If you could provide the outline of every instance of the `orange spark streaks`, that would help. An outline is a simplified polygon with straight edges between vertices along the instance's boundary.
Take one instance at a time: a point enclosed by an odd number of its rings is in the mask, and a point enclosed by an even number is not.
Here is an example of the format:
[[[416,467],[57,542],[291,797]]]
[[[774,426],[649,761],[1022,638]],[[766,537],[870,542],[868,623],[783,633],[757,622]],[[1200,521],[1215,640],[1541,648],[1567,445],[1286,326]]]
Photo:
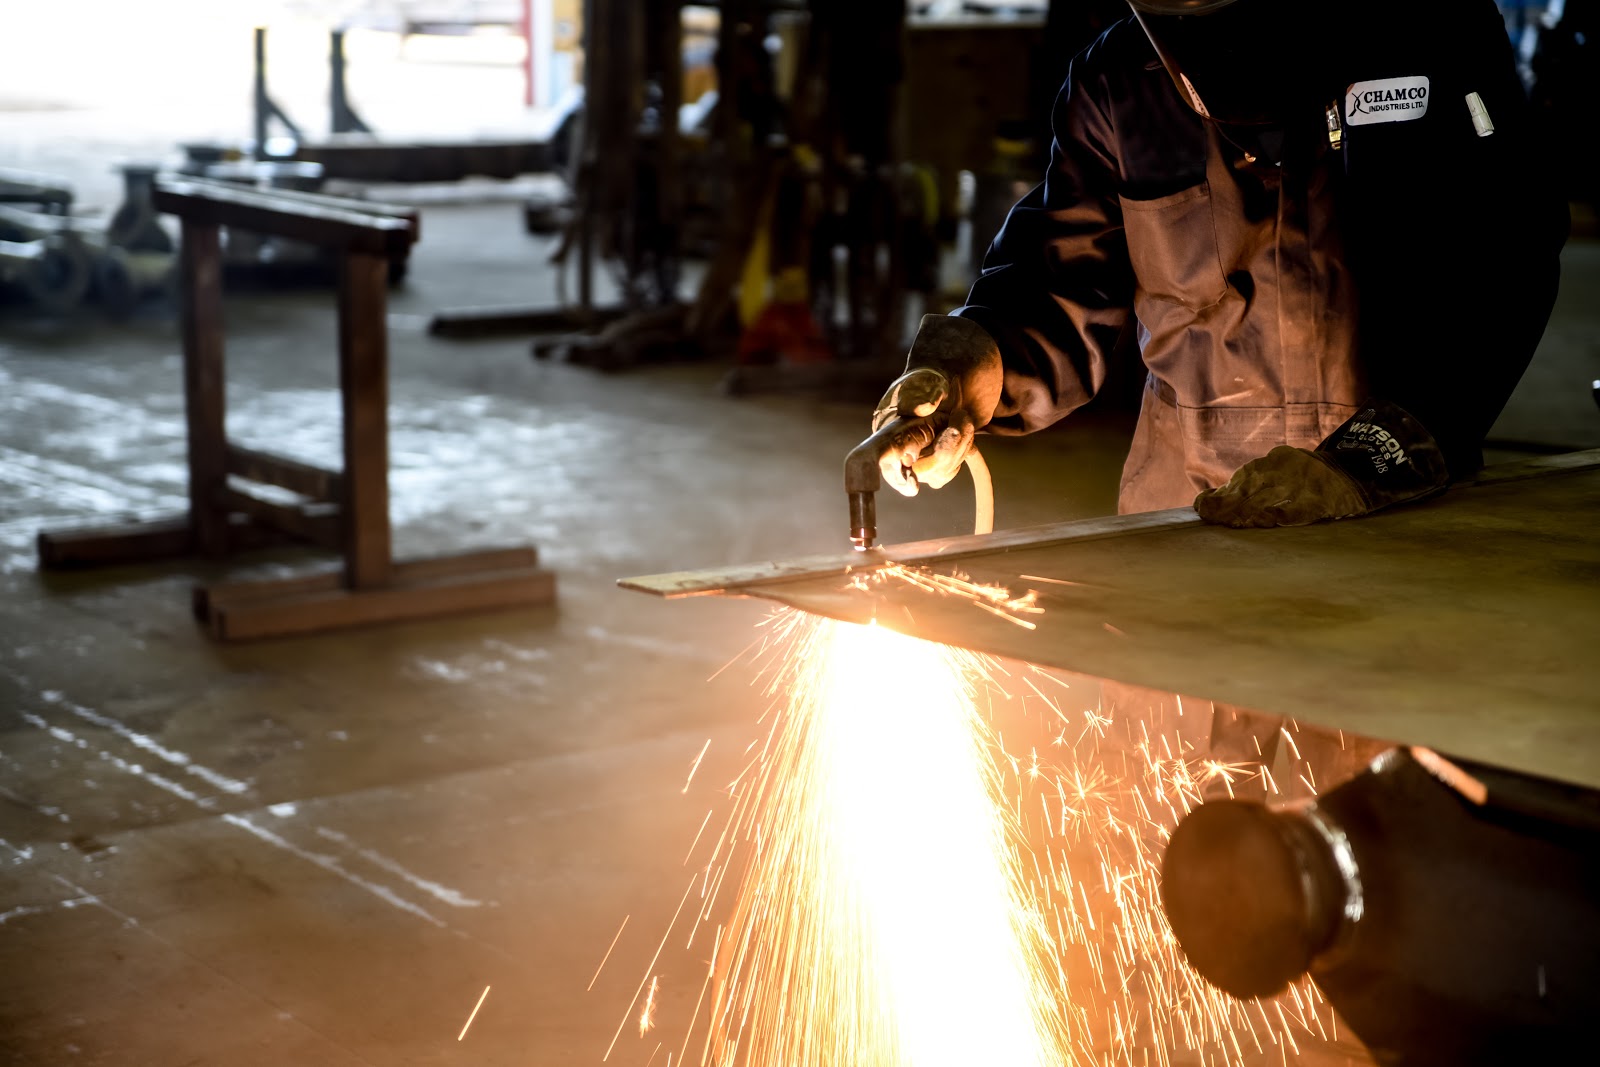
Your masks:
[[[659,976],[652,976],[647,996],[639,1018],[639,1033],[641,1037],[654,1027],[659,981]]]
[[[682,913],[683,907],[694,887],[697,876],[691,878],[681,900],[647,968],[647,978],[659,958],[673,927]],[[601,1061],[606,1062],[612,1052],[626,1022],[626,1018],[618,1028]],[[640,987],[636,991],[628,1009],[630,1013],[634,1003],[637,1003],[640,992],[644,990],[644,980],[641,980]]]
[[[1280,727],[1278,731],[1290,747],[1296,760],[1301,759],[1301,755],[1292,735],[1286,727]]]
[[[694,777],[712,741],[708,738],[693,762],[684,786],[681,791],[682,794],[687,794]]]
[[[1337,1035],[1334,1018],[1313,985],[1304,981],[1276,1001],[1239,1003],[1209,986],[1183,959],[1160,906],[1161,851],[1176,821],[1209,795],[1276,795],[1278,787],[1262,761],[1232,762],[1206,754],[1210,715],[1103,708],[1088,685],[1075,690],[1054,674],[907,638],[880,627],[836,623],[784,610],[765,622],[755,679],[771,700],[749,762],[730,783],[730,817],[698,874],[702,899],[692,924],[716,922],[716,937],[679,1055],[702,1033],[701,1067],[942,1067],[985,1062],[1017,1067],[1236,1065],[1276,1044],[1276,1052]],[[1037,610],[1030,596],[902,567],[887,567],[852,582],[896,580],[1022,615]],[[1273,758],[1287,760],[1294,781],[1316,783],[1288,732]],[[1020,669],[1027,689],[1012,697],[1000,680]],[[645,1010],[657,1005],[653,958],[640,983],[652,986]]]
[[[1022,574],[1018,577],[1024,581],[1032,581],[1057,585],[1099,589],[1104,589],[1109,587],[1098,584],[1036,575]]]
[[[473,1022],[489,992],[490,986],[486,986],[468,1017],[462,1029],[458,1035],[458,1042],[462,1041]]]
[[[704,832],[705,828],[709,823],[711,817],[714,813],[715,809],[708,809],[708,810],[682,862],[681,866],[687,866],[689,860],[693,855],[696,848]]]
[[[591,991],[600,974],[615,948],[632,914],[625,916],[617,932],[602,959],[585,991]]]
[[[889,564],[882,567],[853,575],[850,587],[867,591],[872,585],[891,580],[902,581],[926,592],[965,599],[980,609],[1026,629],[1036,629],[1037,625],[1022,616],[1042,614],[1044,609],[1037,604],[1038,594],[1032,590],[1015,598],[1009,590],[1003,587],[974,582],[959,572],[948,575],[925,568],[899,564]]]

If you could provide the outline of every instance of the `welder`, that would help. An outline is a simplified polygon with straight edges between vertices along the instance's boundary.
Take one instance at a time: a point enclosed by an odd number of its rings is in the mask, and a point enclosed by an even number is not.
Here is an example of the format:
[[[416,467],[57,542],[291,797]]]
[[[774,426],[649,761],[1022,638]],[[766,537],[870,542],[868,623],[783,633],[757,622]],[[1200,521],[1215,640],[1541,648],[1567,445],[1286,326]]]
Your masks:
[[[1530,139],[1526,104],[1502,21],[1492,0],[1406,0],[1360,5],[1263,0],[1130,0],[1133,12],[1075,58],[1052,113],[1052,156],[1043,181],[1012,209],[963,308],[923,320],[905,369],[874,412],[874,428],[931,416],[930,431],[880,455],[884,479],[906,496],[953,478],[977,431],[1009,436],[1041,430],[1088,402],[1106,380],[1120,334],[1132,328],[1147,372],[1138,423],[1121,478],[1119,510],[1126,513],[1193,504],[1205,520],[1236,526],[1293,525],[1354,516],[1435,493],[1480,468],[1482,441],[1529,362],[1552,307],[1568,220],[1565,203],[1543,179],[1548,154]]]

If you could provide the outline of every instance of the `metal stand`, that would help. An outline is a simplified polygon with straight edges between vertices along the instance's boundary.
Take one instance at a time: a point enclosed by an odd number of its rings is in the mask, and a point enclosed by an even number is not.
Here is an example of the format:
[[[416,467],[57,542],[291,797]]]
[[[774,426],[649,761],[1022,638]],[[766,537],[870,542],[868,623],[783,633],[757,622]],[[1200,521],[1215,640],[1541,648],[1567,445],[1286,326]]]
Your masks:
[[[255,27],[254,35],[254,155],[258,158],[284,153],[270,153],[266,150],[269,123],[275,119],[285,127],[297,147],[305,139],[301,130],[271,96],[267,88],[266,67],[266,27]],[[346,81],[347,68],[344,45],[345,30],[333,29],[330,33],[330,129],[333,134],[358,133],[372,133],[371,129],[350,104]]]
[[[371,133],[372,131],[350,105],[346,85],[346,62],[344,48],[345,30],[333,29],[330,36],[330,96],[331,132],[335,134],[350,133]]]
[[[530,346],[535,358],[557,358],[606,370],[703,355],[701,344],[685,327],[692,311],[675,299],[681,254],[677,223],[682,202],[678,121],[682,82],[682,0],[654,0],[642,6],[631,0],[585,0],[586,51],[584,108],[573,180],[574,213],[554,262],[564,265],[570,255],[576,257],[577,301],[559,306],[446,309],[435,316],[429,328],[434,336],[467,338],[527,332],[545,335]],[[594,297],[594,275],[604,257],[620,262],[623,294],[617,306],[598,306]]]
[[[537,139],[475,139],[464,141],[393,142],[376,140],[372,130],[352,106],[347,87],[345,31],[336,28],[330,34],[330,137],[312,142],[272,98],[267,89],[264,27],[255,29],[254,110],[254,158],[294,159],[322,165],[325,178],[362,182],[450,182],[473,176],[504,178],[552,171],[557,150],[551,135]],[[186,144],[196,174],[207,164],[233,160],[231,145]],[[268,128],[273,119],[283,124],[292,142],[273,152],[267,152]],[[575,97],[569,99],[565,118],[569,118],[580,105]],[[0,174],[0,197],[6,188]]]
[[[216,560],[250,548],[298,541],[341,552],[342,569],[282,580],[218,584],[196,590],[197,618],[218,640],[247,639],[551,602],[555,576],[538,566],[536,550],[526,547],[423,561],[397,562],[392,558],[388,494],[386,294],[390,258],[416,239],[415,220],[369,212],[358,202],[300,193],[291,196],[199,180],[158,181],[153,203],[182,220],[183,347],[191,501],[187,516],[120,527],[40,533],[38,547],[42,568],[80,567],[201,555]],[[344,469],[336,473],[236,445],[225,436],[220,230],[222,226],[285,237],[333,249],[339,256],[338,341],[343,418]],[[247,482],[275,486],[301,496],[303,503],[288,505],[261,498],[240,487]]]
[[[267,131],[269,122],[274,118],[285,127],[296,143],[303,139],[301,130],[271,97],[267,89],[266,74],[266,27],[255,27],[254,33],[254,154],[259,158],[266,155]]]

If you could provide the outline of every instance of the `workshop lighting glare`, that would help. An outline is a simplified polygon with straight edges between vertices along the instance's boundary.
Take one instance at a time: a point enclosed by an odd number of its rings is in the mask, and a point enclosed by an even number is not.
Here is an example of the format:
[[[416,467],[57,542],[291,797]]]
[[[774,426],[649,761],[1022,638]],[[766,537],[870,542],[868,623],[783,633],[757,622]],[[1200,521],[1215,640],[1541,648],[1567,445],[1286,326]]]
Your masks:
[[[1060,999],[1043,915],[1033,904],[1023,878],[1015,813],[1002,802],[993,741],[972,697],[970,656],[875,627],[821,621],[804,634],[783,722],[776,725],[761,804],[747,829],[755,843],[732,934],[714,1063],[731,1064],[746,1045],[750,1064],[849,1063],[882,1067],[961,1067],[985,1061],[1027,1067],[1068,1062],[1058,1020]]]
[[[641,1036],[656,1025],[656,963],[681,918],[691,925],[685,944],[704,963],[702,986],[673,1062],[697,1055],[703,1067],[791,1067],[796,1064],[848,1064],[852,1067],[965,1067],[976,1062],[1025,1067],[1167,1067],[1179,1061],[1235,1065],[1267,1051],[1291,1053],[1304,1035],[1335,1039],[1333,1016],[1308,980],[1275,1000],[1235,1001],[1208,984],[1183,959],[1160,906],[1159,859],[1172,826],[1209,791],[1269,790],[1266,767],[1202,758],[1173,730],[1067,702],[1077,694],[1053,674],[900,635],[878,625],[853,625],[786,610],[768,619],[757,658],[771,707],[728,789],[733,808],[720,835],[701,830],[686,862],[694,875],[630,1005]],[[1018,693],[1042,743],[1009,754],[989,710]],[[1034,602],[968,586],[929,589],[1026,622]]]

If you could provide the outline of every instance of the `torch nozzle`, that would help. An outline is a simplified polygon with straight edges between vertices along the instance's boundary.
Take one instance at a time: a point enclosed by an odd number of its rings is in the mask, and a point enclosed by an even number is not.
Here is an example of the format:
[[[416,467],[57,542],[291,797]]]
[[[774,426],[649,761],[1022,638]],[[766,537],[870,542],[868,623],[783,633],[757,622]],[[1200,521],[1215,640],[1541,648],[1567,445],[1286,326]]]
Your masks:
[[[849,502],[850,520],[850,539],[853,546],[857,551],[865,551],[874,547],[876,540],[875,493],[871,491],[852,491],[847,494]]]
[[[851,543],[857,550],[864,551],[873,547],[877,539],[875,508],[875,496],[882,484],[881,464],[886,456],[909,451],[914,456],[933,442],[934,433],[928,419],[896,419],[882,427],[854,448],[846,457],[844,467],[844,481],[850,509]]]
[[[928,418],[908,418],[891,421],[859,444],[847,455],[844,466],[844,478],[850,513],[850,541],[859,552],[874,548],[877,539],[875,499],[882,482],[883,463],[891,457],[898,457],[904,478],[915,479],[911,461],[933,443],[935,436],[934,424]],[[987,534],[993,531],[993,486],[987,465],[975,447],[969,447],[963,460],[973,480],[975,496],[975,534]]]

